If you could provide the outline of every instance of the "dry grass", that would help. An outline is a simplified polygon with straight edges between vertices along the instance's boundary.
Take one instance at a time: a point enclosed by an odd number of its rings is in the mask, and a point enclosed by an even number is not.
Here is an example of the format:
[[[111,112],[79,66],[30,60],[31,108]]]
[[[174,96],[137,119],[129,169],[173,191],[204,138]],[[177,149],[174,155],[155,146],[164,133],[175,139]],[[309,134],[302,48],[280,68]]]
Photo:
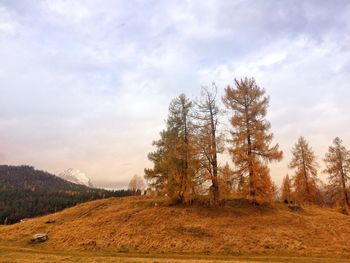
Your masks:
[[[86,263],[91,262],[96,263],[100,262],[101,263],[142,263],[140,262],[149,263],[216,263],[233,262],[238,263],[251,262],[255,263],[268,262],[283,263],[287,262],[302,263],[345,263],[350,261],[343,259],[326,258],[294,257],[268,256],[231,256],[223,255],[219,256],[207,255],[187,255],[163,254],[159,255],[145,254],[119,253],[97,252],[88,251],[84,252],[80,251],[51,251],[39,249],[27,248],[12,246],[0,246],[0,262],[7,263],[16,263],[48,262],[52,263],[56,262],[79,263]]]
[[[85,203],[58,213],[9,226],[0,226],[0,243],[46,251],[70,251],[75,254],[78,250],[96,253],[126,253],[173,254],[179,253],[183,255],[190,254],[237,256],[244,255],[306,256],[350,259],[350,216],[345,216],[331,209],[312,207],[306,207],[304,212],[291,212],[283,204],[276,204],[270,207],[254,207],[241,200],[228,202],[225,207],[215,208],[205,208],[198,206],[167,206],[165,199],[156,199],[141,197],[129,197],[119,199],[113,198]],[[45,243],[33,245],[29,243],[30,237],[37,232],[48,232],[49,240]],[[54,224],[44,224],[49,218],[56,219]]]

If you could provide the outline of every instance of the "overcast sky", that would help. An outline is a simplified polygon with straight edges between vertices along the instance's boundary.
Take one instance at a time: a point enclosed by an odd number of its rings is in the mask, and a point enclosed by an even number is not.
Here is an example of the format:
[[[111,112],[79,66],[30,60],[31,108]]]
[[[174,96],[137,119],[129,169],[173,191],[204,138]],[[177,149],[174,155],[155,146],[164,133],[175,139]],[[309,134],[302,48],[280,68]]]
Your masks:
[[[222,91],[235,78],[253,76],[270,97],[269,119],[277,142],[285,153],[284,161],[271,167],[274,180],[279,183],[287,171],[291,148],[300,135],[304,136],[316,152],[320,162],[333,138],[339,135],[350,149],[350,1],[277,1],[215,1],[211,0],[201,1],[118,1],[114,0],[76,1],[32,1],[0,0],[0,164],[28,164],[56,174],[70,167],[79,169],[88,175],[97,186],[123,187],[134,173],[143,175],[143,168],[150,165],[146,154],[152,150],[152,140],[157,139],[159,132],[164,126],[168,105],[171,99],[182,92],[193,98],[199,95],[200,87],[215,81]]]

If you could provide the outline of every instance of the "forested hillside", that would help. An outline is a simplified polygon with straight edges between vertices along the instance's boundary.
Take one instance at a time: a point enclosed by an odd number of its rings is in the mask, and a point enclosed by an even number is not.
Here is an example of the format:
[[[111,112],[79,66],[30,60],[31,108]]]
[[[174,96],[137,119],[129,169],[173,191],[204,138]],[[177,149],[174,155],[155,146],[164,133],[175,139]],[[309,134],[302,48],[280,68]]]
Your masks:
[[[101,189],[90,188],[82,185],[71,183],[49,173],[43,171],[37,170],[30,166],[14,166],[0,165],[0,224],[8,224],[17,222],[24,218],[27,218],[54,212],[73,206],[79,203],[102,198],[114,196],[125,196],[130,195],[130,192],[125,190],[115,191],[109,191]]]

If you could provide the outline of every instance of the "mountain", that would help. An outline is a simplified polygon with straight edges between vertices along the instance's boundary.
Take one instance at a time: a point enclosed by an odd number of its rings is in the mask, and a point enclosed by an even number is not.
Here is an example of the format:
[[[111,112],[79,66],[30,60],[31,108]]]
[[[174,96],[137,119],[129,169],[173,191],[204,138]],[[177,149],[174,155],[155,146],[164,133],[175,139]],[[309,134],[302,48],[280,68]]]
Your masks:
[[[83,173],[77,169],[70,168],[59,174],[57,175],[61,178],[70,182],[77,184],[84,185],[89,187],[93,187],[91,180]]]
[[[314,260],[303,258],[302,262],[350,262],[348,261],[337,261],[336,258],[350,258],[350,217],[340,213],[335,209],[323,208],[315,206],[305,206],[303,211],[295,212],[291,211],[286,204],[278,203],[262,206],[253,206],[246,200],[238,199],[227,201],[224,206],[210,208],[195,204],[190,206],[178,205],[169,205],[167,198],[139,197],[111,198],[87,202],[60,212],[10,226],[0,226],[0,243],[18,245],[27,244],[33,234],[44,232],[48,234],[48,241],[41,245],[32,245],[26,249],[37,249],[49,251],[78,251],[104,251],[112,253],[120,252],[133,254],[181,255],[210,254],[226,256],[233,255],[287,256],[296,257],[288,260],[271,260],[275,262],[299,262],[296,258],[302,256],[309,257],[321,257]],[[252,262],[272,262],[261,258]],[[323,257],[330,257],[334,260],[323,261]],[[49,219],[54,220],[53,224],[45,224]],[[105,262],[117,262],[111,260]]]
[[[17,222],[22,219],[59,211],[65,208],[70,207],[83,202],[114,196],[116,197],[129,195],[131,194],[128,190],[111,191],[93,188],[69,182],[59,177],[43,171],[37,170],[30,166],[14,166],[0,165],[0,224],[9,224]]]

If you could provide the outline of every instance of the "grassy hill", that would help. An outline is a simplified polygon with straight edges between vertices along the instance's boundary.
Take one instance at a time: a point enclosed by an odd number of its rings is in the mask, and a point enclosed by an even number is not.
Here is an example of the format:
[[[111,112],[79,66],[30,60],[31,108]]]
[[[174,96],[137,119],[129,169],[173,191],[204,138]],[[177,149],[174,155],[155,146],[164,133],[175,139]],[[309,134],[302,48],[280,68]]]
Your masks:
[[[139,197],[127,197],[97,200],[78,205],[60,212],[13,225],[0,227],[0,244],[8,244],[22,247],[39,249],[43,251],[82,251],[165,254],[198,254],[237,255],[265,255],[331,257],[350,258],[350,217],[339,213],[335,210],[311,206],[300,212],[292,212],[283,204],[255,207],[242,200],[229,201],[224,207],[212,208],[206,208],[198,206],[168,206],[166,199]],[[31,236],[39,232],[48,233],[49,238],[47,242],[33,245],[29,243]],[[50,224],[44,223],[49,219],[54,219],[56,223]]]

